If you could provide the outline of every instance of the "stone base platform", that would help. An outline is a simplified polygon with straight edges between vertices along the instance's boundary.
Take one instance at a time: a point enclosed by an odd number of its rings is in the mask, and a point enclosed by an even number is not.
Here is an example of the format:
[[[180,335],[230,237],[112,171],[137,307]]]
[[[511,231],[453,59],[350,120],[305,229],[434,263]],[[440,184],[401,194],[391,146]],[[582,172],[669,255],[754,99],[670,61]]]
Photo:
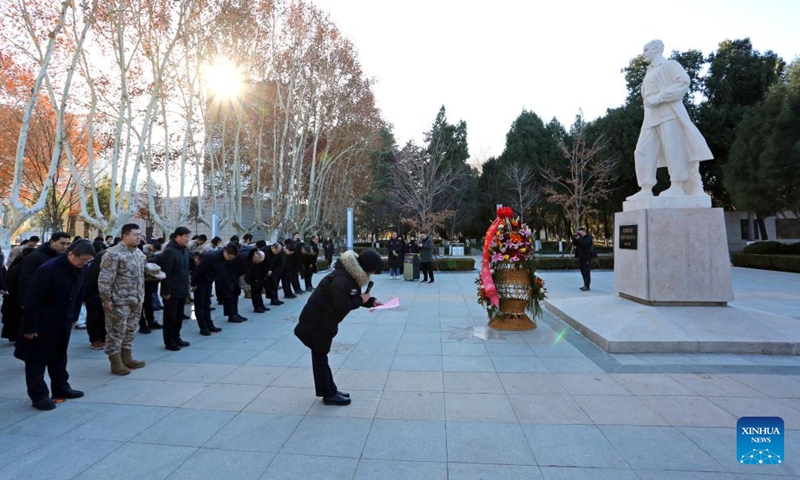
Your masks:
[[[798,319],[783,315],[730,304],[726,306],[649,306],[623,298],[615,294],[611,294],[549,299],[545,301],[546,308],[609,353],[717,353],[795,355],[800,354],[800,332],[797,328]]]

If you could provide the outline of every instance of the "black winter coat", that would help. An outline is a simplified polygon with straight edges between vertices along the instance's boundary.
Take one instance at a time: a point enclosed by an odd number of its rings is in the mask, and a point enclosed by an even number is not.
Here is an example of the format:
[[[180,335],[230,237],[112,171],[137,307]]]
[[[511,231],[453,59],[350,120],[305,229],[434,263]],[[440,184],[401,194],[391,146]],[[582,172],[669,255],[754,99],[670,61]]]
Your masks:
[[[224,263],[223,250],[220,249],[211,251],[202,255],[200,263],[192,270],[191,277],[191,285],[195,287],[204,284],[209,285],[215,281],[222,269]]]
[[[338,332],[338,325],[350,311],[363,306],[361,295],[361,288],[355,277],[345,267],[341,258],[336,264],[333,271],[324,277],[313,291],[300,315],[298,324],[295,328],[294,333],[307,347],[320,354],[325,354],[329,353],[333,339]],[[353,254],[354,259],[358,257]],[[362,270],[360,271],[366,277]]]
[[[17,340],[14,356],[24,361],[37,364],[48,364],[62,358],[66,355],[73,323],[77,321],[84,292],[85,275],[83,270],[75,268],[69,261],[65,253],[47,262],[36,270],[25,298],[25,306],[21,333],[37,333],[37,337],[29,341],[21,334]]]
[[[593,243],[592,236],[588,233],[582,237],[573,238],[573,243],[576,247],[576,251],[575,256],[581,261],[587,261],[591,260],[592,254],[592,249]]]
[[[403,242],[399,239],[390,239],[387,245],[388,253],[389,268],[403,268],[404,256],[405,252]]]
[[[186,247],[181,247],[172,239],[167,245],[163,252],[155,257],[155,263],[161,266],[163,272],[166,276],[161,285],[161,296],[170,295],[172,299],[186,299],[189,289],[189,253]]]
[[[59,253],[51,248],[48,242],[37,247],[34,251],[24,258],[19,274],[18,285],[19,291],[22,297],[20,298],[25,298],[29,285],[32,280],[35,271],[41,266],[48,261],[59,256]]]
[[[267,274],[267,264],[266,259],[263,261],[257,264],[252,261],[256,250],[253,250],[248,253],[247,262],[247,269],[244,278],[249,285],[257,287],[263,285],[266,280]]]
[[[266,253],[266,257],[264,263],[267,264],[267,271],[271,273],[271,277],[275,285],[280,281],[284,268],[285,260],[285,256],[282,251],[275,256],[269,248]]]

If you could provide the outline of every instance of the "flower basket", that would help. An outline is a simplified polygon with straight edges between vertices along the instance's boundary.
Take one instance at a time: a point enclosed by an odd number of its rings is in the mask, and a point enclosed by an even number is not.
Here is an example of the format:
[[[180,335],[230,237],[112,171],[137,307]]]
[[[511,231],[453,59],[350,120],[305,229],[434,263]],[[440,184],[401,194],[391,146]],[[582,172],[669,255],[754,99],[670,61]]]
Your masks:
[[[530,330],[536,328],[535,318],[542,314],[541,302],[547,296],[543,280],[536,274],[530,228],[513,215],[511,208],[500,208],[497,212],[498,216],[487,231],[484,244],[483,261],[481,272],[475,283],[478,285],[478,302],[486,307],[489,318],[489,327],[502,330]],[[528,310],[532,313],[533,319],[527,315]]]

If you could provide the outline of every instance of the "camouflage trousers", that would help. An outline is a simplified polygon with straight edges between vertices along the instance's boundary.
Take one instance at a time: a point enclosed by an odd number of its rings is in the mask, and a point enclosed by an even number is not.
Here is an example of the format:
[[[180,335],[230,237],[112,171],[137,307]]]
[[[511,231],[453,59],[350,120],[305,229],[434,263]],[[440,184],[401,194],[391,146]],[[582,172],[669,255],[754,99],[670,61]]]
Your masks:
[[[106,343],[104,351],[107,355],[120,354],[122,349],[131,350],[136,327],[140,319],[142,310],[142,304],[135,305],[125,304],[115,304],[111,312],[105,315]]]

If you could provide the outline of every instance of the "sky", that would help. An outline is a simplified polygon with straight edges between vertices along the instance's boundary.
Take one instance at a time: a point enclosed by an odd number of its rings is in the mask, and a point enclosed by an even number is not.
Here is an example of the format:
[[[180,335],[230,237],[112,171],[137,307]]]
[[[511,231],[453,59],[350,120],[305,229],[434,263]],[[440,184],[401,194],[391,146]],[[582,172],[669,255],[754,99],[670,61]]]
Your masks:
[[[620,0],[537,1],[513,0],[406,0],[393,2],[372,0],[311,0],[328,14],[344,35],[354,43],[365,74],[377,80],[374,91],[384,119],[392,124],[398,146],[412,140],[422,144],[424,131],[429,130],[441,106],[445,106],[449,123],[466,120],[471,161],[479,163],[502,153],[508,128],[524,109],[535,112],[546,122],[555,117],[568,128],[581,110],[588,121],[603,115],[607,109],[622,105],[626,92],[622,70],[649,40],[659,38],[665,43],[666,51],[698,49],[708,56],[725,39],[751,38],[754,48],[762,52],[772,50],[788,63],[800,55],[800,0],[688,0],[652,2]]]

